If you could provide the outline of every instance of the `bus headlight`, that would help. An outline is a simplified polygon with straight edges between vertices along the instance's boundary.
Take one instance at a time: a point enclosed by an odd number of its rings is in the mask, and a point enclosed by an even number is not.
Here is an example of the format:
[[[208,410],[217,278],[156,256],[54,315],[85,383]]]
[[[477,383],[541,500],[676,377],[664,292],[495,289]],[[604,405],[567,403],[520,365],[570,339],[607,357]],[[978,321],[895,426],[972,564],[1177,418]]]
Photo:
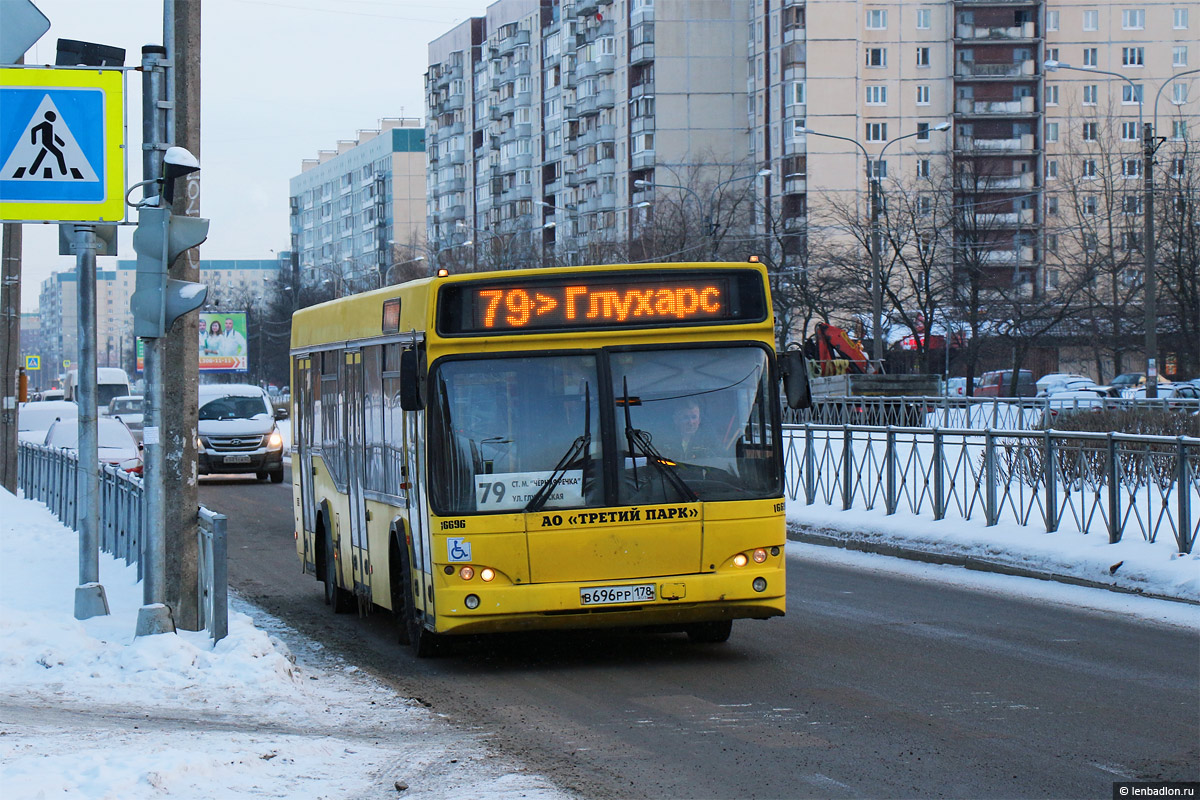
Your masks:
[[[464,601],[467,608],[471,610],[477,609],[480,604],[480,598],[474,594],[470,594],[465,597]]]
[[[738,553],[733,559],[733,564],[737,567],[744,567],[748,562],[747,556],[743,553]]]
[[[752,586],[755,591],[760,593],[765,591],[767,587],[767,581],[761,576],[754,579]]]
[[[754,561],[759,564],[764,563],[767,558],[767,551],[762,548],[754,549],[752,556]]]
[[[464,580],[471,580],[474,576],[475,572],[473,566],[463,566],[459,571],[459,576]]]
[[[485,582],[491,582],[495,577],[495,571],[491,568],[483,568],[480,573],[481,580]]]

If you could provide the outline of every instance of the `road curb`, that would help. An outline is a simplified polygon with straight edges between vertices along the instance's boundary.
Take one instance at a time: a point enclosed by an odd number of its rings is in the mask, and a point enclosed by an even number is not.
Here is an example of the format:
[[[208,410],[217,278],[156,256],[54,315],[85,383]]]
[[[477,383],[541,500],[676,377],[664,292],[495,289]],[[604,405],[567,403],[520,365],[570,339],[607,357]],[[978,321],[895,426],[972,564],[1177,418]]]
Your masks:
[[[1104,590],[1191,605],[1200,606],[1200,601],[1148,592],[1133,588],[1061,574],[1027,569],[1002,562],[970,556],[961,556],[897,544],[893,541],[883,542],[858,537],[852,532],[836,529],[822,528],[789,522],[787,526],[787,539],[805,543],[883,555],[930,564],[958,566],[973,570],[1035,579]]]

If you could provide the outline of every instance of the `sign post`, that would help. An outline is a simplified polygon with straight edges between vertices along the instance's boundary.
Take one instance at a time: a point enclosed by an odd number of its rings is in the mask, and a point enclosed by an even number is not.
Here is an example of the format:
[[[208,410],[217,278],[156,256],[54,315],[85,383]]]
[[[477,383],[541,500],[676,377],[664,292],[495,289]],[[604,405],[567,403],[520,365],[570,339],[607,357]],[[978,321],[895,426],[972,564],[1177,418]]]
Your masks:
[[[28,222],[73,222],[77,270],[79,345],[77,492],[79,546],[79,582],[75,594],[75,617],[79,620],[110,613],[99,578],[99,464],[96,396],[96,223],[124,221],[125,215],[125,135],[124,70],[84,67],[19,67],[0,68],[0,105],[5,113],[0,119],[0,220]]]

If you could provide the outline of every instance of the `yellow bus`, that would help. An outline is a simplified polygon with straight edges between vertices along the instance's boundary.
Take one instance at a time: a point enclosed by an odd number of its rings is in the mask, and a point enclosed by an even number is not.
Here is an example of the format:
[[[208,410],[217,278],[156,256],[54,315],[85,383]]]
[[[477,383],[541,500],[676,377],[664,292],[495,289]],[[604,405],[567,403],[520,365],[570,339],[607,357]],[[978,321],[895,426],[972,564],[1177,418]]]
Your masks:
[[[648,626],[683,631],[694,641],[725,642],[737,618],[764,619],[785,613],[785,535],[780,420],[771,305],[766,270],[758,263],[686,263],[535,269],[432,277],[347,297],[296,312],[292,325],[293,473],[296,547],[304,571],[324,582],[326,600],[336,611],[386,609],[398,617],[400,638],[425,657],[452,635],[547,629]]]

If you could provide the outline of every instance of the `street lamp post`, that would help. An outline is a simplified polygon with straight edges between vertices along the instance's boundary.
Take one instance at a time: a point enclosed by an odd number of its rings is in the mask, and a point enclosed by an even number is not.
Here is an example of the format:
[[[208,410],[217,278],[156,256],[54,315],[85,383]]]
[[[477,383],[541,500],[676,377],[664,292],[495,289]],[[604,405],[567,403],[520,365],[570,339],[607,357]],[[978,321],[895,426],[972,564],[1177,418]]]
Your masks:
[[[687,192],[696,200],[701,212],[705,216],[706,234],[710,242],[709,260],[716,259],[718,246],[717,235],[718,227],[715,216],[715,202],[720,189],[735,182],[757,178],[768,177],[772,174],[770,169],[764,168],[753,174],[734,177],[717,183],[713,188],[709,196],[707,208],[698,194],[691,188],[676,184],[660,183],[655,181],[635,180],[634,185],[638,187],[653,187],[672,188]],[[641,203],[633,207],[641,207]]]
[[[1156,151],[1162,140],[1154,136],[1157,129],[1157,104],[1165,87],[1178,78],[1187,75],[1200,73],[1200,68],[1185,71],[1173,75],[1162,83],[1155,96],[1153,124],[1145,123],[1143,116],[1143,97],[1137,84],[1128,77],[1120,73],[1089,67],[1077,67],[1061,61],[1047,60],[1044,64],[1045,70],[1054,71],[1064,69],[1088,73],[1102,74],[1118,78],[1129,84],[1138,106],[1138,128],[1142,135],[1143,167],[1143,228],[1144,278],[1143,282],[1146,371],[1146,398],[1157,398],[1157,296],[1155,231],[1153,215],[1154,204],[1153,187],[1153,168]]]
[[[872,358],[877,368],[881,368],[883,357],[882,312],[883,304],[880,219],[881,209],[879,163],[881,163],[888,147],[896,142],[920,135],[923,131],[917,131],[897,137],[886,142],[881,149],[873,167],[871,157],[864,146],[855,139],[816,131],[803,126],[800,132],[844,141],[855,145],[864,155],[870,194],[870,235],[872,314]],[[942,122],[931,129],[943,133],[951,128],[951,122]]]
[[[384,286],[392,284],[392,271],[397,267],[401,267],[410,264],[414,264],[422,262],[426,260],[424,254],[408,260],[397,262],[390,265],[385,272]]]

